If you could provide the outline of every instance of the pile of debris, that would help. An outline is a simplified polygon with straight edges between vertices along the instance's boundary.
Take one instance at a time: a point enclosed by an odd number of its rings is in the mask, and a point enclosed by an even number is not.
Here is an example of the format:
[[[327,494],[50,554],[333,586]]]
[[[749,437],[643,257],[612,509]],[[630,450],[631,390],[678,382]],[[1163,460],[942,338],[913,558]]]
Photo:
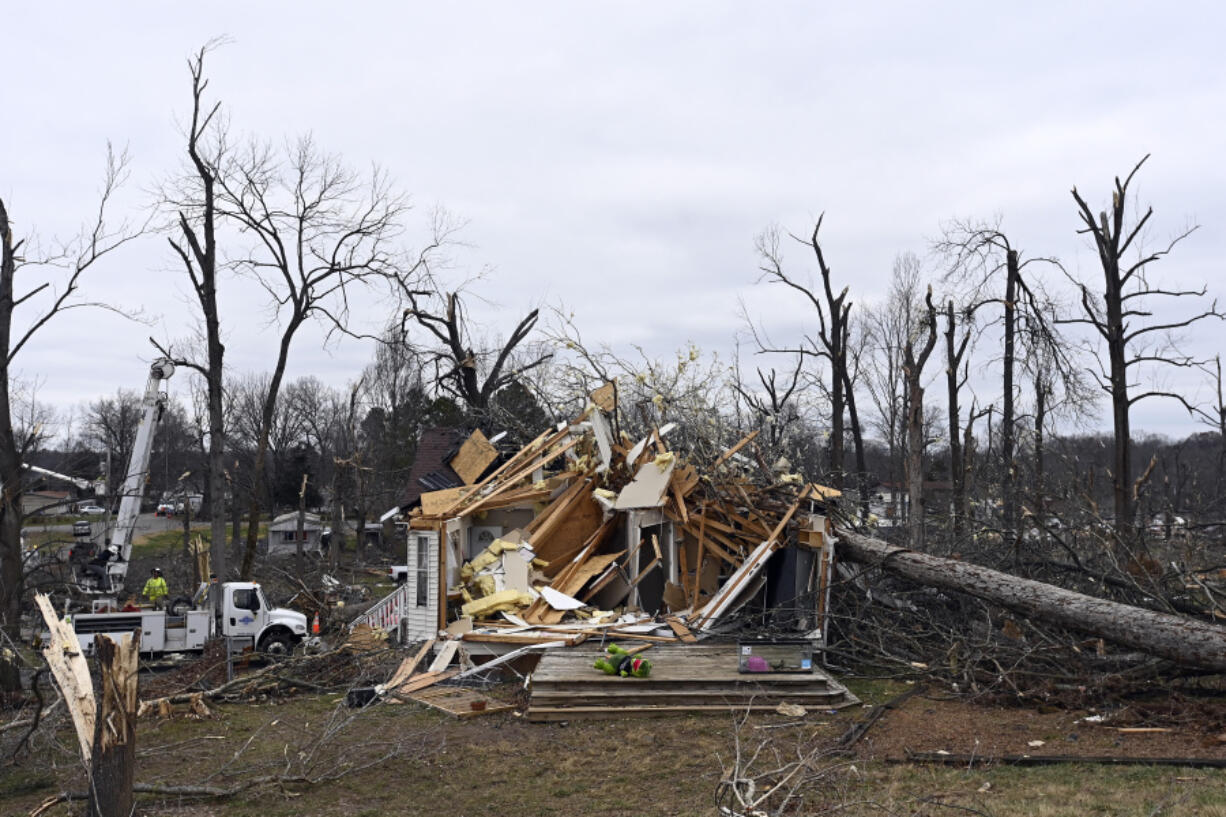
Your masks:
[[[550,430],[505,457],[477,430],[441,470],[432,471],[422,485],[464,483],[420,493],[408,512],[409,532],[407,585],[371,610],[366,622],[376,627],[405,622],[409,641],[435,638],[441,630],[467,642],[518,646],[560,639],[573,646],[592,636],[667,641],[691,641],[721,631],[721,623],[753,598],[762,599],[778,611],[771,621],[821,643],[834,542],[826,506],[839,492],[802,481],[798,475],[772,473],[740,453],[753,450],[755,433],[726,450],[704,474],[667,446],[670,424],[641,439],[615,438],[607,412],[611,407],[598,389],[586,411],[574,421]]]
[[[550,429],[516,451],[502,453],[477,430],[437,460],[417,470],[417,482],[405,507],[409,528],[405,583],[358,620],[376,629],[397,629],[405,642],[452,640],[463,642],[465,655],[499,655],[527,647],[577,646],[589,639],[659,644],[689,644],[713,638],[802,638],[820,650],[824,644],[834,541],[828,506],[839,492],[766,467],[750,433],[701,471],[666,444],[673,424],[654,429],[641,441],[613,431],[612,386],[595,391],[587,409],[575,420]],[[735,613],[752,608],[757,628],[747,633]],[[736,670],[736,650],[729,650],[727,661]]]

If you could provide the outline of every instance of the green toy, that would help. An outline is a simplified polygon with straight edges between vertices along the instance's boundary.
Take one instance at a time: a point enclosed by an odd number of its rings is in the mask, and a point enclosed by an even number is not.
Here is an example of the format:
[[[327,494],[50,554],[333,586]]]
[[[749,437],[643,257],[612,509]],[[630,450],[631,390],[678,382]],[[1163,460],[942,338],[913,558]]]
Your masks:
[[[635,655],[646,648],[639,648],[629,651],[616,644],[610,644],[606,649],[606,655],[596,660],[594,666],[607,674],[623,677],[629,677],[644,678],[649,676],[651,669],[651,662]]]

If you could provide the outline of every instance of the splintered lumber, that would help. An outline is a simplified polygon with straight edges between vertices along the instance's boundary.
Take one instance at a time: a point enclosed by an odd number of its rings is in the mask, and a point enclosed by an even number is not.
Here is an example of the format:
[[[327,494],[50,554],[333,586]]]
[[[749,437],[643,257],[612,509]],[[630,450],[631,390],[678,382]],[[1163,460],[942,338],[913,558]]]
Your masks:
[[[713,472],[728,459],[734,455],[742,448],[756,438],[760,432],[760,430],[755,429],[734,445],[723,452],[711,467],[711,471]]]
[[[471,515],[498,496],[517,484],[520,480],[530,477],[538,468],[542,468],[577,444],[583,438],[576,436],[566,443],[555,448],[519,471],[507,477],[489,493],[464,508],[465,515]]]
[[[61,620],[56,614],[46,594],[36,593],[35,600],[50,632],[49,643],[43,650],[43,655],[62,694],[74,725],[83,759],[86,765],[90,765],[95,728],[96,706],[89,668],[71,624]]]
[[[750,585],[750,581],[759,573],[767,558],[782,545],[780,538],[787,524],[808,495],[810,489],[807,487],[800,492],[791,506],[779,521],[768,539],[761,544],[745,561],[704,607],[695,624],[699,629],[719,619],[729,608],[735,599]]]
[[[422,493],[420,497],[423,516],[437,516],[441,514],[455,503],[461,501],[475,489],[470,485],[466,485],[457,487]]]
[[[666,622],[680,640],[687,643],[693,643],[698,640],[689,629],[675,616],[670,616],[666,618]]]
[[[617,517],[611,517],[592,533],[579,552],[554,577],[550,586],[566,595],[573,596],[581,589],[582,584],[575,586],[573,582],[577,576],[582,574],[585,564],[615,527]],[[524,619],[532,623],[554,624],[562,619],[561,611],[552,610],[542,599],[537,599],[523,614]]]
[[[518,648],[478,665],[472,667],[454,676],[454,680],[458,681],[468,677],[477,675],[532,653],[554,648],[567,646],[567,642],[562,640],[552,640]]]
[[[386,685],[390,689],[396,689],[410,678],[423,658],[436,643],[436,639],[430,639],[425,642],[414,656],[403,661]]]
[[[932,587],[965,593],[999,605],[1027,617],[1089,634],[1190,667],[1226,672],[1226,627],[1181,616],[1144,609],[1090,596],[971,564],[907,550],[848,530],[840,530],[839,551],[841,556],[856,562],[873,565],[901,577]]]
[[[405,698],[413,693],[459,674],[458,668],[439,672],[428,672],[415,677],[390,693],[398,697]]]
[[[562,432],[554,433],[551,437],[551,432],[547,430],[525,446],[517,453],[471,487],[472,492],[476,492],[505,473],[517,469],[526,459],[537,451],[548,446],[553,441],[561,438]],[[464,497],[460,497],[438,511],[438,516],[448,516],[455,512],[464,502]]]

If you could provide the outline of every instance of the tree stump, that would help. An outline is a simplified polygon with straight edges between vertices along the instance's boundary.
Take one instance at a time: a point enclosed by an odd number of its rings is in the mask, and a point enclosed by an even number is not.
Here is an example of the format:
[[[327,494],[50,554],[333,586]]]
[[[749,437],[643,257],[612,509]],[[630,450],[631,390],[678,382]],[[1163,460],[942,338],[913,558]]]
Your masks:
[[[128,817],[132,814],[135,755],[135,727],[138,705],[139,629],[118,644],[102,634],[94,638],[100,677],[100,702],[95,728],[90,776],[89,817]]]

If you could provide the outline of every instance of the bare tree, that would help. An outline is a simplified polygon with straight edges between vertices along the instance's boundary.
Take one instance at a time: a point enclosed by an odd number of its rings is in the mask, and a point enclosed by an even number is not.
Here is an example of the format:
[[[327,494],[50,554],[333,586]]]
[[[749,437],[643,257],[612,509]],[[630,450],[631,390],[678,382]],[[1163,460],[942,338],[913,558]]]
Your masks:
[[[265,457],[284,375],[295,335],[307,321],[322,320],[331,334],[348,332],[350,300],[355,290],[417,274],[425,262],[403,266],[392,244],[401,234],[400,220],[408,206],[403,197],[394,192],[387,177],[376,168],[365,181],[335,157],[320,153],[310,138],[302,138],[290,148],[284,164],[268,146],[253,142],[239,155],[233,155],[217,176],[219,213],[252,238],[254,243],[234,261],[239,270],[252,276],[267,291],[280,327],[277,353],[262,406],[252,474],[254,490],[248,513],[248,528],[240,575],[250,577],[258,540],[260,506],[258,486],[264,483]]]
[[[936,309],[933,303],[931,286],[925,297],[926,313],[923,322],[907,340],[904,347],[903,370],[907,385],[907,479],[909,508],[908,519],[908,541],[910,549],[922,551],[924,544],[925,514],[923,454],[925,446],[924,419],[924,389],[922,381],[923,369],[935,346],[937,335]]]
[[[120,388],[113,397],[105,397],[92,401],[86,409],[85,424],[85,438],[88,443],[106,453],[112,466],[112,473],[107,475],[112,483],[110,489],[117,488],[130,458],[143,408],[141,395],[133,390]]]
[[[1159,367],[1193,368],[1199,363],[1179,349],[1171,333],[1209,319],[1226,319],[1215,303],[1188,316],[1152,320],[1163,299],[1204,298],[1208,289],[1168,288],[1149,281],[1150,266],[1164,257],[1196,228],[1183,230],[1156,252],[1143,249],[1143,232],[1152,215],[1152,206],[1133,222],[1128,224],[1129,186],[1149,155],[1141,159],[1122,182],[1117,175],[1110,209],[1096,216],[1074,186],[1072,192],[1083,227],[1078,232],[1092,237],[1103,273],[1103,288],[1097,297],[1082,281],[1073,280],[1080,295],[1080,317],[1065,318],[1062,322],[1089,325],[1106,347],[1105,355],[1096,349],[1097,368],[1090,373],[1111,399],[1114,436],[1113,464],[1111,469],[1115,532],[1124,541],[1135,535],[1137,486],[1133,481],[1132,446],[1129,415],[1133,404],[1156,396],[1176,400],[1192,413],[1196,410],[1179,392],[1139,386],[1140,369]],[[1131,250],[1136,253],[1135,261],[1124,260]]]
[[[126,177],[127,155],[116,155],[108,147],[107,166],[97,211],[91,226],[48,258],[34,259],[23,252],[25,240],[15,239],[5,204],[0,199],[0,367],[0,493],[0,627],[16,637],[24,585],[21,540],[22,513],[21,500],[24,455],[32,439],[16,432],[12,411],[13,367],[18,354],[58,315],[83,306],[102,306],[79,297],[82,278],[102,258],[140,233],[126,223],[115,227],[107,223],[107,210],[113,196]],[[44,272],[42,280],[33,280],[21,291],[17,279],[19,272],[37,273]]]
[[[822,281],[822,299],[818,298],[811,287],[802,284],[784,270],[778,231],[769,229],[757,239],[757,248],[761,259],[760,270],[765,281],[782,284],[801,294],[814,308],[818,321],[817,338],[805,337],[805,344],[788,350],[768,349],[763,351],[782,351],[822,357],[829,361],[831,367],[829,385],[831,407],[830,460],[834,487],[843,489],[845,480],[845,414],[850,383],[847,348],[851,302],[847,300],[850,287],[845,287],[838,295],[834,294],[830,271],[818,238],[824,215],[819,217],[807,242],[814,254]]]
[[[539,309],[533,309],[517,323],[507,340],[491,349],[478,350],[471,336],[471,329],[459,293],[427,293],[408,291],[405,294],[409,302],[402,319],[401,329],[406,335],[410,320],[427,331],[439,345],[426,354],[427,362],[434,367],[436,385],[463,405],[481,422],[486,420],[494,396],[502,389],[520,379],[524,372],[544,364],[551,356],[546,352],[527,360],[517,360],[513,354],[529,336],[539,319]]]
[[[901,491],[897,489],[903,478],[906,443],[906,419],[907,393],[903,354],[904,349],[920,318],[917,308],[921,301],[921,262],[914,253],[902,253],[895,260],[886,301],[866,309],[867,340],[865,344],[869,349],[864,368],[863,380],[876,412],[876,430],[887,446],[887,480],[894,483],[895,504],[892,510],[898,520],[902,518]]]
[[[1017,366],[1021,355],[1018,350],[1019,322],[1025,315],[1034,320],[1042,320],[1034,306],[1035,295],[1026,273],[1027,267],[1033,263],[1050,259],[1024,259],[998,224],[980,224],[954,221],[944,228],[944,236],[935,247],[950,260],[950,271],[946,277],[968,286],[968,311],[973,312],[988,304],[998,304],[1001,308],[1001,321],[1003,333],[1001,362],[1002,374],[1000,437],[1000,489],[1005,544],[1016,549],[1019,524],[1016,451],[1017,433]],[[1002,276],[1003,289],[996,289]]]
[[[961,438],[959,396],[969,376],[969,361],[964,360],[973,332],[973,312],[966,310],[956,313],[953,299],[949,299],[945,306],[946,329],[944,333],[946,361],[946,377],[949,454],[953,501],[952,533],[957,540],[963,535],[965,521],[967,461]],[[960,316],[963,320],[962,335],[958,338],[957,321]]]
[[[204,76],[204,58],[219,41],[213,41],[200,49],[188,62],[191,84],[192,113],[187,132],[187,151],[190,168],[186,177],[164,192],[164,202],[174,212],[177,237],[168,238],[171,247],[182,263],[200,307],[203,324],[204,360],[171,354],[170,347],[156,344],[164,355],[179,365],[196,371],[204,379],[207,431],[207,475],[206,488],[210,526],[210,559],[212,572],[225,579],[229,573],[225,533],[226,445],[224,402],[224,355],[217,298],[217,169],[226,154],[225,131],[218,123],[220,103],[206,104],[203,98],[209,82]]]

